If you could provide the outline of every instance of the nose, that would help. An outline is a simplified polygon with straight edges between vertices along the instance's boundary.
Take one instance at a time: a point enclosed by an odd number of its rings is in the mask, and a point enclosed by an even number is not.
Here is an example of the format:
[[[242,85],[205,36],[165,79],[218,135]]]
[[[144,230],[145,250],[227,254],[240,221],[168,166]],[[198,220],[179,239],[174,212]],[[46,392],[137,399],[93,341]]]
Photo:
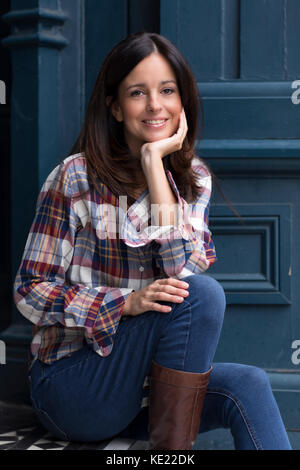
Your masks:
[[[161,104],[159,98],[156,93],[149,94],[149,95],[147,103],[147,109],[153,112],[162,110],[161,109]]]

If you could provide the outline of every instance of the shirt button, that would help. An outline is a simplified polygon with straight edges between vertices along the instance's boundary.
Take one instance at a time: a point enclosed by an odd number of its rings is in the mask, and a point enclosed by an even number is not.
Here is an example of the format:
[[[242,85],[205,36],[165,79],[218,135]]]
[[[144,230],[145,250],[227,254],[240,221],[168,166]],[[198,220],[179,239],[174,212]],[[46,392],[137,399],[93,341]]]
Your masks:
[[[139,269],[140,271],[144,271],[144,267],[142,266],[140,266]]]

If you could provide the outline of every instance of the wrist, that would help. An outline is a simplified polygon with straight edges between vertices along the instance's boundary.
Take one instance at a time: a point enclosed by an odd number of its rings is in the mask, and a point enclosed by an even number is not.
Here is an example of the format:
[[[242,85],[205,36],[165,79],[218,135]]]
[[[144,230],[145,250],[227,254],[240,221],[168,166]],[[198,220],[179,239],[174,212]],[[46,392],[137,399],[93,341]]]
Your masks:
[[[145,155],[141,157],[141,166],[147,182],[147,183],[148,188],[150,184],[152,180],[160,177],[160,176],[164,171],[163,163],[161,158],[160,157],[157,153],[151,152],[152,153],[143,154]]]
[[[135,291],[132,291],[127,298],[125,302],[122,310],[121,315],[122,316],[130,315],[131,307],[131,302],[132,296],[134,292]]]
[[[142,152],[141,155],[141,163],[143,167],[146,167],[151,165],[153,161],[154,160],[161,161],[161,157],[158,151],[146,147]]]

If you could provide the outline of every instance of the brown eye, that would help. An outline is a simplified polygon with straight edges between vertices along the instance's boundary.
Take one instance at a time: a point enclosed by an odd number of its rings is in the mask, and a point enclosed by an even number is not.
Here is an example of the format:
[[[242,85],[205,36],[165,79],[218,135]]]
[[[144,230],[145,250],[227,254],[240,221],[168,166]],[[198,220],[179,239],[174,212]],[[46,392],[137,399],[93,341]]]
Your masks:
[[[167,88],[163,90],[163,92],[167,92],[168,93],[163,93],[168,95],[173,93],[176,91],[170,88]]]
[[[140,90],[133,90],[135,91],[131,92],[130,96],[140,96],[139,93],[144,93]]]

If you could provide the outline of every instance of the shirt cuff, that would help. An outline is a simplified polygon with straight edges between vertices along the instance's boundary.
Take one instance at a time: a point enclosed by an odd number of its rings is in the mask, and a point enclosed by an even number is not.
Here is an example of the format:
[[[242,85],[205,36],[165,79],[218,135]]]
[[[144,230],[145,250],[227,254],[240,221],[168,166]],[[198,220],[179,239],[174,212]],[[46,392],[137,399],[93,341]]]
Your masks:
[[[173,191],[177,199],[176,208],[177,206],[177,225],[167,225],[163,226],[151,225],[151,208],[149,191],[145,191],[138,199],[128,210],[125,215],[121,229],[121,237],[126,245],[135,247],[142,246],[154,241],[160,244],[168,242],[177,239],[184,239],[188,241],[196,240],[192,226],[189,222],[189,204],[181,197],[177,187],[170,171],[166,169],[166,175]]]

